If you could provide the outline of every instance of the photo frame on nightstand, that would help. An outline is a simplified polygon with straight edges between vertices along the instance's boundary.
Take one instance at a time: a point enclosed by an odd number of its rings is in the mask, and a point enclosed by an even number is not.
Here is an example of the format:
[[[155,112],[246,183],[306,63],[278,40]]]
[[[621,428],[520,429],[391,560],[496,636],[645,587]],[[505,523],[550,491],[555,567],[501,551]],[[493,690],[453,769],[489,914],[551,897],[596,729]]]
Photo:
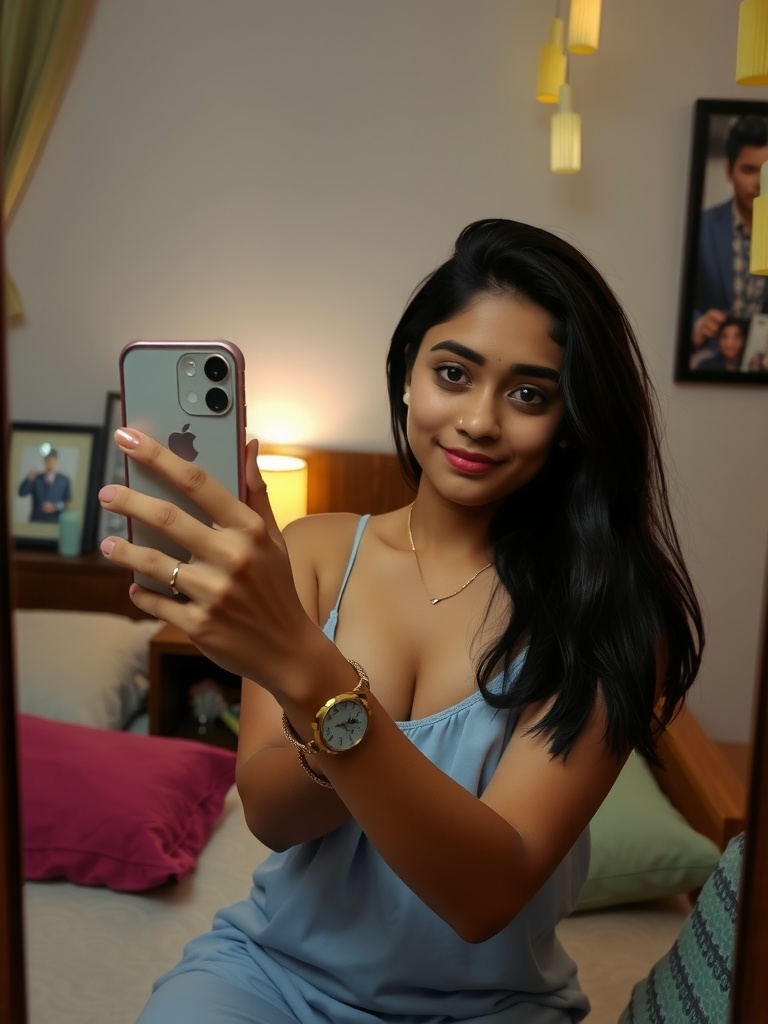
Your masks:
[[[65,509],[75,511],[79,517],[81,550],[90,550],[93,545],[97,505],[96,493],[98,478],[96,471],[101,454],[101,428],[96,426],[15,422],[10,425],[10,447],[8,461],[9,516],[12,536],[18,546],[55,548],[59,542],[59,517]]]

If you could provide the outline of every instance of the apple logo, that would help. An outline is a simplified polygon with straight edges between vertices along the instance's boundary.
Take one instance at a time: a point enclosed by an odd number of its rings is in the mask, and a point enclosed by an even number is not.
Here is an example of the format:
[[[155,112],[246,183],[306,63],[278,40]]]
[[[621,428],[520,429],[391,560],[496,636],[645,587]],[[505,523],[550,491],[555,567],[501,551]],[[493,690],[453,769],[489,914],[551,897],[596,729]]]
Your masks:
[[[196,435],[188,432],[191,424],[187,423],[182,427],[182,431],[171,433],[168,440],[168,448],[175,454],[186,461],[193,462],[197,457],[199,453],[194,446]]]

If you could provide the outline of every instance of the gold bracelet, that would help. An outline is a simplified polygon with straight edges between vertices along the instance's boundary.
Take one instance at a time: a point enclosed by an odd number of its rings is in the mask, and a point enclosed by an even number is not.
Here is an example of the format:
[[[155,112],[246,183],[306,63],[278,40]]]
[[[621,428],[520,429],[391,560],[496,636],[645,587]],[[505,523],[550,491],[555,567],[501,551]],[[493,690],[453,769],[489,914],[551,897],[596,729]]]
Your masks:
[[[300,748],[297,752],[299,761],[306,774],[316,783],[324,788],[330,789],[334,788],[330,781],[326,778],[313,770],[309,764],[303,751]]]

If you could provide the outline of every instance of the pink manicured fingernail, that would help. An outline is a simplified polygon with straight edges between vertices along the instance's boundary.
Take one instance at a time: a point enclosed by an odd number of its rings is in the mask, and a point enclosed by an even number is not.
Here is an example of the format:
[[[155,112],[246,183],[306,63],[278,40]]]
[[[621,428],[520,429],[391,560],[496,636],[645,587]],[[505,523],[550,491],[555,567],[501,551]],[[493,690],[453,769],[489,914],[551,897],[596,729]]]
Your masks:
[[[110,538],[105,538],[100,545],[100,549],[106,557],[110,557],[115,546],[115,541]]]
[[[130,432],[122,428],[120,428],[115,431],[115,438],[116,442],[120,447],[133,449],[137,447],[139,443],[139,439]]]
[[[117,489],[112,485],[106,485],[99,491],[98,496],[100,502],[109,503],[114,499],[117,493]]]

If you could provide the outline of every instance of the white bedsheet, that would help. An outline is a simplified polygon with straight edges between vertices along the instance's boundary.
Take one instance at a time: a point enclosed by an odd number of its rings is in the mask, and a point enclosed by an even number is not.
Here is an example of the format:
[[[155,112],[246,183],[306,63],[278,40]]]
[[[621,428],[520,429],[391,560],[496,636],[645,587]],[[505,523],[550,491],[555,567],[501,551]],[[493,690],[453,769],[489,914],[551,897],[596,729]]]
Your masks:
[[[124,894],[62,882],[26,883],[25,902],[30,1024],[134,1024],[156,977],[177,962],[186,940],[207,929],[216,910],[245,897],[249,893],[251,871],[269,852],[248,832],[235,788],[229,792],[221,821],[201,855],[197,870],[182,882],[147,894]],[[594,1004],[588,1024],[615,1024],[634,984],[674,941],[686,912],[682,900],[659,904],[578,915],[562,923],[560,930],[562,940],[579,965],[582,984]]]
[[[179,884],[170,884],[147,894],[117,893],[106,889],[76,886],[66,882],[29,882],[25,884],[25,913],[30,1024],[134,1024],[149,994],[154,978],[178,961],[186,940],[208,929],[216,909],[248,896],[252,870],[269,851],[247,831],[238,794],[233,786],[227,798],[221,820],[201,854],[197,869]]]

